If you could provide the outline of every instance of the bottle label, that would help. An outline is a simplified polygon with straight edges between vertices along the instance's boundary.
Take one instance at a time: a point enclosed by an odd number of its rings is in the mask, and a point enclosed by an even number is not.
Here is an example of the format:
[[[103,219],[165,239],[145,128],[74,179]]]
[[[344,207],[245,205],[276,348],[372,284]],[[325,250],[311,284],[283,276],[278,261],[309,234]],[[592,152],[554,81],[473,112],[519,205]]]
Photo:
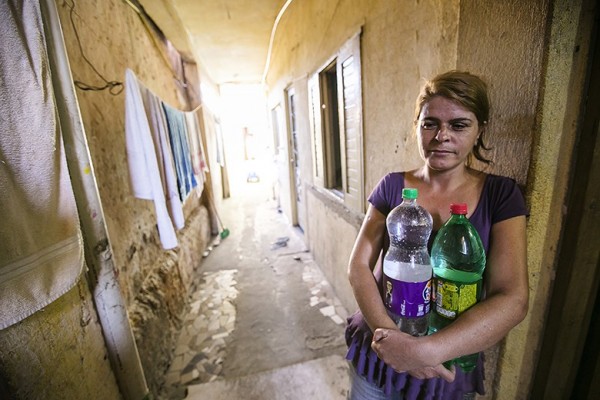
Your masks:
[[[384,281],[385,297],[384,302],[386,307],[394,314],[401,317],[421,317],[427,315],[430,310],[431,288],[431,280],[423,282],[409,282],[399,281],[384,275]]]
[[[478,302],[479,294],[479,289],[481,281],[477,281],[472,283],[461,283],[443,279],[439,277],[434,277],[434,292],[435,309],[438,315],[452,320]]]

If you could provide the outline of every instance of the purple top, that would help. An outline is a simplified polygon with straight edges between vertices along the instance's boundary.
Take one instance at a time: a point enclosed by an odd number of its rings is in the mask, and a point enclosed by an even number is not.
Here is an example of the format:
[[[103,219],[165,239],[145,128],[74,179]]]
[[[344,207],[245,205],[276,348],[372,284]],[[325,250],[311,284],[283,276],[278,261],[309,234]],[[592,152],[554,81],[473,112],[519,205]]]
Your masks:
[[[474,371],[465,373],[457,367],[455,382],[449,383],[440,378],[425,380],[421,380],[404,373],[398,373],[384,363],[370,347],[372,334],[361,313],[358,309],[348,320],[346,331],[346,341],[349,347],[346,358],[352,361],[359,375],[363,376],[369,381],[383,388],[387,395],[394,391],[401,391],[407,400],[421,399],[462,398],[462,394],[476,391],[480,394],[484,394],[483,378],[484,380],[483,361],[481,355]],[[489,250],[490,235],[492,224],[517,216],[528,215],[523,196],[514,179],[493,175],[487,175],[478,204],[469,219],[478,232],[487,254]],[[394,172],[383,177],[368,198],[369,202],[385,216],[402,201],[402,190],[404,186],[404,173]],[[374,272],[381,291],[382,276],[381,265],[377,265]],[[388,234],[384,235],[383,254],[387,251],[389,244]],[[435,230],[429,238],[429,249],[436,234]]]

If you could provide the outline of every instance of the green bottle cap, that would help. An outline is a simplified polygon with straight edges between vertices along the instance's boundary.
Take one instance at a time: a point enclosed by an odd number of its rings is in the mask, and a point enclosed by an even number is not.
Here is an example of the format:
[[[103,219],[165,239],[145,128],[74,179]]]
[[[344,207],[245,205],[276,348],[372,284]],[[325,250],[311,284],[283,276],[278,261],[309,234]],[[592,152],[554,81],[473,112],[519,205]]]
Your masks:
[[[415,188],[404,188],[402,191],[402,197],[406,199],[417,199],[418,195],[418,190]]]

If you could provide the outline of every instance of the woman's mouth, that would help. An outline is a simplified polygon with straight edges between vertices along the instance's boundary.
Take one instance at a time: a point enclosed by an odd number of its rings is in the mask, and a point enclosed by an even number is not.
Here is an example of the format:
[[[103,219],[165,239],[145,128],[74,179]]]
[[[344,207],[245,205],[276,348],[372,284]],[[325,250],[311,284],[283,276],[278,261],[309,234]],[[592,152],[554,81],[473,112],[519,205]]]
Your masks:
[[[449,150],[439,149],[432,149],[428,151],[430,152],[429,153],[437,155],[441,155],[454,154],[454,152]]]

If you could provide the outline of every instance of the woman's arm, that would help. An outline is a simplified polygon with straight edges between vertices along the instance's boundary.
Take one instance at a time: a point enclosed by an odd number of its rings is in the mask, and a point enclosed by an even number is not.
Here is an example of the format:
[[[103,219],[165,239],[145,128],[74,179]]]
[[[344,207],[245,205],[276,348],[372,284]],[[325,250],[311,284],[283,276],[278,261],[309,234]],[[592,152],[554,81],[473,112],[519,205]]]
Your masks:
[[[490,249],[486,269],[486,299],[474,306],[447,327],[430,336],[416,338],[391,330],[376,330],[374,337],[373,348],[384,361],[399,371],[407,371],[436,365],[463,355],[475,353],[487,349],[499,341],[515,326],[525,318],[528,307],[528,283],[526,245],[526,221],[524,215],[493,224],[490,237]]]
[[[381,252],[385,228],[385,216],[370,204],[356,240],[349,260],[348,271],[349,280],[359,307],[369,327],[373,330],[380,328],[397,329],[396,325],[388,315],[380,295],[376,280],[373,274],[373,269]]]

